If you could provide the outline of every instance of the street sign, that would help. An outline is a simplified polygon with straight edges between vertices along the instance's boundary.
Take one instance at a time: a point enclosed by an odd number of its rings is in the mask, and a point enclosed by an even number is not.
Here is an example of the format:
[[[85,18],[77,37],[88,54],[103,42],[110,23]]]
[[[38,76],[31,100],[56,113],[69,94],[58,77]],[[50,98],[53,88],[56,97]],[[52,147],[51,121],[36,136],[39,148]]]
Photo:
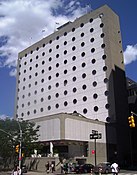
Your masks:
[[[98,139],[101,139],[102,138],[102,134],[100,132],[98,135]]]
[[[101,139],[102,138],[102,134],[100,133],[98,134],[90,134],[90,139]]]
[[[92,130],[92,134],[98,134],[98,131],[96,130]]]

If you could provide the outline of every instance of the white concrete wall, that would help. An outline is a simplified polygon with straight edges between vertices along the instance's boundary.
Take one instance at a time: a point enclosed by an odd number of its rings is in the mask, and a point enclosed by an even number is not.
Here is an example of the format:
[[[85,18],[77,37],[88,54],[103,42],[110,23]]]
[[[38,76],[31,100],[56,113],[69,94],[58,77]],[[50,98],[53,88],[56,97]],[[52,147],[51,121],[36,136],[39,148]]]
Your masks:
[[[101,125],[93,123],[90,123],[83,121],[71,119],[69,119],[69,118],[65,120],[65,138],[69,140],[70,139],[75,140],[79,141],[77,140],[88,141],[93,141],[95,140],[90,140],[90,137],[89,136],[92,132],[92,130],[96,130],[100,133],[102,133],[102,139],[98,139],[98,142],[102,143],[106,143],[106,142],[105,125]]]

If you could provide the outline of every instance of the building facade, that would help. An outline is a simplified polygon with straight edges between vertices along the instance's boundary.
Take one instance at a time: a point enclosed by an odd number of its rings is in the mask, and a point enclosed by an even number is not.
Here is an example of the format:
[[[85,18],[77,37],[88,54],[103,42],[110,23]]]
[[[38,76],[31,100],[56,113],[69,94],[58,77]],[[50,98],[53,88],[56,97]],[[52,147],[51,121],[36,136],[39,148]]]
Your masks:
[[[98,140],[98,146],[100,144],[104,154],[100,153],[98,161],[109,160],[115,157],[119,160],[124,160],[127,155],[128,144],[123,149],[123,144],[127,144],[127,137],[123,138],[123,135],[127,126],[126,122],[128,113],[126,85],[123,56],[121,36],[118,16],[106,5],[96,10],[88,13],[72,22],[69,22],[59,27],[57,31],[46,37],[19,53],[17,72],[17,77],[15,113],[15,118],[22,118],[26,120],[34,121],[41,125],[40,132],[40,142],[55,141],[55,145],[63,141],[64,145],[68,140],[70,144],[74,141],[80,142],[78,145],[84,144],[83,151],[78,151],[77,156],[82,156],[82,154],[86,154],[87,143],[91,142],[89,148],[94,145],[94,140],[90,140],[89,136],[93,129],[102,133],[102,138]],[[89,150],[88,156],[92,156]],[[71,152],[66,149],[68,154]]]

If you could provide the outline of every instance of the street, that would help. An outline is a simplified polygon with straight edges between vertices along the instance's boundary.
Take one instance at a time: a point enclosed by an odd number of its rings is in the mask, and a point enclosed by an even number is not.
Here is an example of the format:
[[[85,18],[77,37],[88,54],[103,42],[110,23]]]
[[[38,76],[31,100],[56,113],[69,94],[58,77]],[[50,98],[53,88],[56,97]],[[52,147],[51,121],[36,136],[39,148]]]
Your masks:
[[[47,174],[46,172],[35,172],[29,171],[29,172],[22,174],[25,175],[61,175],[61,172],[60,174],[55,172],[56,173],[51,173]],[[137,171],[133,171],[129,170],[131,171],[127,170],[121,170],[121,172],[117,175],[137,175]],[[0,175],[11,175],[11,172],[0,172]],[[90,173],[86,174],[79,174],[82,175],[96,175],[94,173],[90,174]],[[111,173],[107,175],[112,175],[112,173]],[[72,172],[71,175],[74,175]],[[104,175],[106,174],[101,174]],[[68,175],[70,175],[69,173]]]

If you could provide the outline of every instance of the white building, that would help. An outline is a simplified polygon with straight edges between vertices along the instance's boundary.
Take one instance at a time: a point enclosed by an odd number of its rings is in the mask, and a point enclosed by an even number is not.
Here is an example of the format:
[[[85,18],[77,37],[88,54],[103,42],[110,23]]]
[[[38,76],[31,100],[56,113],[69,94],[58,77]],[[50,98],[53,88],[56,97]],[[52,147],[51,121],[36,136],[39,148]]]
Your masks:
[[[116,130],[111,128],[111,133],[106,134],[106,125],[108,122],[115,123],[121,114],[123,116],[127,113],[120,109],[126,106],[125,89],[124,79],[125,77],[121,39],[120,29],[118,16],[107,6],[104,6],[79,18],[72,22],[69,22],[58,28],[58,31],[55,32],[19,53],[17,73],[17,92],[15,110],[15,117],[33,121],[40,125],[40,141],[48,143],[52,140],[54,145],[63,155],[67,154],[68,157],[87,155],[92,157],[90,149],[94,149],[93,140],[90,140],[89,136],[92,130],[96,130],[100,133],[102,133],[102,138],[97,140],[98,144],[97,145],[101,152],[98,152],[98,161],[106,161],[109,157],[113,157],[114,150],[120,152],[118,147],[116,149]],[[108,156],[107,144],[111,145],[111,156]],[[116,83],[120,80],[121,84],[119,89]],[[61,149],[60,145],[64,145],[68,148]],[[113,134],[113,139],[109,135]],[[87,152],[89,149],[89,155]]]

